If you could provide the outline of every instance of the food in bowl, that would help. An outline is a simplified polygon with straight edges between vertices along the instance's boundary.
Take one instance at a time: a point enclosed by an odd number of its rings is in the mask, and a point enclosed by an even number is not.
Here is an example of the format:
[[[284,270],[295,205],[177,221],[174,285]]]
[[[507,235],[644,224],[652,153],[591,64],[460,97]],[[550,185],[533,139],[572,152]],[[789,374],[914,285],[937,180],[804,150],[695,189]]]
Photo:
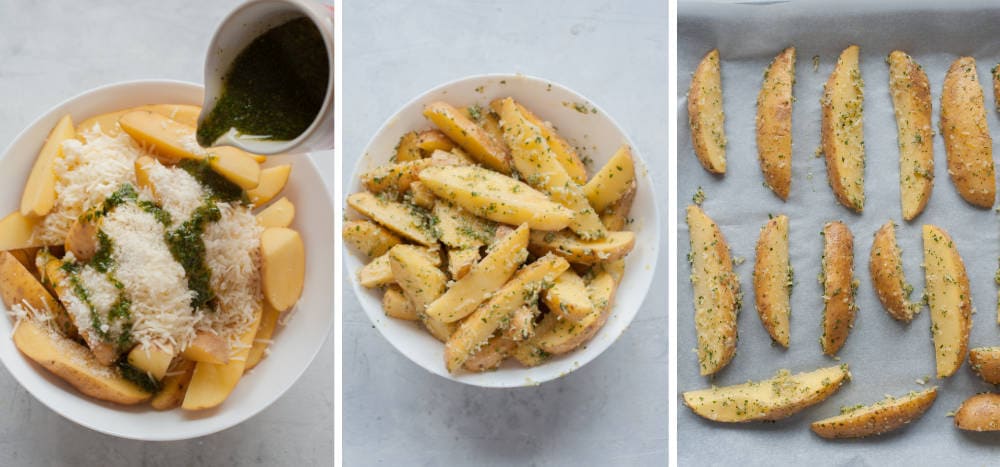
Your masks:
[[[635,245],[635,234],[626,229],[637,182],[630,146],[623,145],[600,170],[588,177],[587,167],[575,148],[559,135],[555,126],[541,119],[510,97],[458,108],[440,100],[426,105],[423,114],[434,125],[402,134],[391,161],[360,176],[365,190],[348,196],[348,204],[361,218],[344,223],[344,241],[370,262],[357,273],[361,286],[384,290],[382,302],[387,317],[417,322],[445,344],[444,365],[450,373],[496,370],[509,357],[526,366],[540,366],[549,356],[568,353],[584,345],[602,328],[610,312],[614,295],[624,273],[624,259]]]
[[[20,209],[0,221],[0,295],[15,319],[13,342],[23,354],[92,398],[127,405],[149,402],[156,409],[204,410],[223,403],[244,374],[263,360],[281,315],[295,306],[304,284],[305,254],[302,239],[290,226],[294,218],[294,205],[283,197],[255,215],[254,210],[275,198],[283,190],[292,166],[260,167],[261,157],[225,147],[203,149],[195,143],[195,122],[201,108],[184,105],[149,105],[91,117],[75,128],[69,115],[63,117],[49,135],[25,184]]]

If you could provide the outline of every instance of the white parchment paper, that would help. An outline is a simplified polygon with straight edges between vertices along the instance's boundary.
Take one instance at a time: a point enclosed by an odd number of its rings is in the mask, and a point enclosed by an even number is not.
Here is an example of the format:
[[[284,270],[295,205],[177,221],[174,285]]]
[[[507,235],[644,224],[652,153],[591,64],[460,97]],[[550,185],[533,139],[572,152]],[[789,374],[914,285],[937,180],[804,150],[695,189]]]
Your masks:
[[[1000,60],[1000,2],[847,2],[798,1],[750,5],[681,1],[678,10],[678,258],[678,391],[770,378],[779,368],[806,371],[843,362],[849,364],[854,380],[825,402],[778,423],[727,425],[703,420],[678,402],[678,454],[681,465],[896,465],[987,465],[999,462],[1000,435],[957,431],[948,415],[972,394],[995,389],[973,374],[966,363],[951,379],[935,380],[929,312],[925,307],[909,326],[892,320],[882,307],[871,285],[868,262],[873,234],[886,220],[895,220],[906,276],[916,289],[910,299],[920,300],[923,287],[921,227],[925,222],[943,227],[955,240],[969,274],[975,310],[969,347],[1000,345],[1000,330],[996,323],[997,288],[993,280],[998,254],[997,212],[967,205],[958,195],[948,175],[942,138],[935,135],[935,188],[924,213],[909,223],[901,221],[897,140],[885,58],[894,48],[909,52],[926,70],[932,89],[934,127],[938,124],[940,96],[945,73],[953,59],[966,54],[976,58],[994,141],[1000,138],[1000,128],[990,82],[990,68]],[[700,185],[707,196],[702,208],[719,224],[735,256],[746,260],[737,268],[745,298],[740,316],[738,353],[730,365],[712,380],[698,375],[690,270],[686,257],[690,241],[683,211]],[[820,143],[820,94],[840,51],[852,43],[861,46],[861,73],[865,83],[866,201],[864,213],[858,216],[837,203],[828,184],[824,159],[814,156]],[[754,137],[755,104],[764,69],[773,57],[790,44],[797,47],[798,59],[793,112],[793,177],[789,200],[784,203],[763,184]],[[823,356],[818,342],[823,303],[818,279],[824,222],[843,219],[855,234],[855,273],[860,282],[857,301],[860,308],[855,326],[836,360]],[[787,351],[771,343],[754,307],[752,277],[755,243],[769,213],[789,215],[791,251],[796,280],[792,298],[791,345]],[[720,49],[726,119],[728,170],[724,177],[711,176],[698,163],[691,146],[686,97],[691,75],[701,57],[714,46]],[[821,439],[809,430],[809,422],[837,414],[841,406],[875,402],[888,394],[897,395],[938,385],[939,399],[921,420],[892,434],[861,440],[831,441]]]

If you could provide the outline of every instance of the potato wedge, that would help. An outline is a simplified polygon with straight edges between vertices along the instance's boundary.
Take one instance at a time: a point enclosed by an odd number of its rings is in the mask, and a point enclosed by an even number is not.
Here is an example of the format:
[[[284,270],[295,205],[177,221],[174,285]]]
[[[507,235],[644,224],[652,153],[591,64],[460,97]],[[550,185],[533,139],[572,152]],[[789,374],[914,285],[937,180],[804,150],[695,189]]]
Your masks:
[[[713,421],[722,422],[772,421],[786,418],[808,407],[823,401],[838,390],[851,376],[846,364],[791,375],[787,370],[782,370],[772,379],[724,387],[714,387],[707,389],[685,392],[683,395],[684,403],[698,415]]]
[[[444,355],[447,369],[453,373],[459,369],[470,356],[494,334],[516,309],[537,299],[539,293],[560,274],[568,268],[569,264],[563,259],[553,255],[547,255],[519,270],[513,278],[491,296],[490,300],[482,304],[465,320],[461,324],[457,330],[446,343]]]
[[[980,347],[969,350],[969,361],[971,369],[987,383],[996,385],[1000,383],[1000,347]]]
[[[120,134],[122,130],[118,123],[121,116],[134,111],[148,111],[162,115],[181,124],[196,128],[201,106],[176,104],[153,104],[102,114],[88,118],[78,124],[76,128],[77,138],[82,140],[82,134],[95,130],[107,136],[114,137]]]
[[[724,127],[724,115],[719,51],[714,48],[704,56],[693,75],[687,97],[688,115],[692,143],[696,154],[703,167],[711,173],[722,174],[726,173],[726,156],[725,151],[727,143]]]
[[[535,319],[541,313],[536,304],[535,306],[523,306],[514,311],[511,315],[507,327],[503,331],[501,335],[515,342],[519,342],[531,338],[535,332]]]
[[[992,393],[981,393],[966,399],[955,413],[954,418],[955,426],[961,430],[981,432],[988,431],[1000,431],[1000,394]]]
[[[382,165],[361,175],[361,181],[368,190],[373,193],[378,193],[389,191],[400,193],[407,191],[413,182],[419,180],[419,172],[434,164],[434,159],[418,159],[404,162]]]
[[[437,228],[440,233],[440,239],[448,248],[459,249],[478,248],[488,243],[495,231],[496,225],[473,215],[462,208],[443,202],[435,204],[433,214],[437,221]]]
[[[408,196],[410,197],[410,201],[413,204],[428,210],[432,210],[437,203],[437,198],[432,191],[419,181],[415,181],[410,184]]]
[[[425,216],[414,207],[390,200],[380,198],[368,192],[358,192],[347,197],[348,205],[358,212],[366,216],[399,235],[422,245],[428,246],[437,245],[437,240],[434,229],[429,225]]]
[[[631,149],[628,145],[622,145],[611,158],[586,184],[583,189],[586,196],[591,205],[596,212],[602,213],[610,206],[623,197],[630,191],[635,190],[635,169]]]
[[[988,208],[994,204],[996,188],[995,172],[992,149],[992,140],[987,123],[983,92],[978,80],[975,58],[970,57],[961,57],[953,62],[946,75],[941,98],[940,125],[946,151],[949,173],[959,195],[969,203],[979,207]]]
[[[466,371],[477,372],[483,372],[496,369],[513,350],[517,345],[515,341],[503,336],[494,336],[474,354],[467,359],[463,366]]]
[[[54,168],[56,159],[62,157],[62,142],[75,137],[75,133],[72,120],[70,115],[64,115],[57,123],[50,133],[37,156],[32,169],[27,179],[22,195],[20,207],[20,214],[27,217],[39,217],[47,215],[52,209],[55,203],[56,195],[56,174]]]
[[[256,219],[259,225],[266,228],[273,227],[289,227],[293,222],[295,215],[295,205],[285,197],[283,197],[267,207],[256,215]]]
[[[400,163],[418,160],[422,158],[422,153],[417,145],[418,139],[418,135],[416,131],[411,131],[404,134],[400,139],[396,147],[395,152],[394,162]]]
[[[603,238],[607,232],[596,211],[590,204],[582,187],[572,180],[568,173],[556,159],[554,153],[545,140],[539,128],[528,121],[519,111],[512,98],[505,98],[502,103],[501,119],[505,142],[511,149],[512,161],[518,172],[528,183],[574,213],[569,228],[582,238],[592,240]]]
[[[528,367],[532,367],[540,365],[546,362],[552,356],[534,344],[533,340],[519,341],[511,352],[510,356],[516,360],[523,366]],[[536,333],[537,336],[537,328]]]
[[[249,154],[237,148],[228,146],[221,146],[206,149],[206,156],[212,169],[244,190],[254,189],[259,185],[261,178],[261,169],[259,163]]]
[[[624,194],[623,196],[613,203],[601,213],[601,221],[609,231],[620,231],[625,230],[626,226],[631,223],[629,215],[637,189],[633,188]]]
[[[439,130],[425,130],[418,133],[417,137],[416,146],[420,149],[423,154],[431,154],[435,151],[439,150],[446,151],[451,151],[455,145],[444,133]]]
[[[991,69],[991,74],[993,87],[995,106],[995,110],[1000,111],[1000,64],[996,64]]]
[[[126,405],[134,405],[148,400],[152,395],[135,384],[125,379],[114,369],[97,362],[91,352],[85,347],[44,327],[30,319],[25,319],[18,322],[12,339],[20,352],[68,383],[85,395],[101,400]]]
[[[542,296],[543,301],[550,311],[562,319],[578,323],[594,312],[594,306],[588,295],[587,285],[581,277],[571,270],[567,270],[556,278],[551,288],[545,291]]]
[[[0,297],[8,310],[17,305],[23,306],[30,315],[42,314],[34,317],[38,320],[52,319],[51,326],[65,336],[74,337],[77,333],[75,326],[63,306],[25,266],[10,252],[3,250],[0,254]]]
[[[305,279],[306,258],[303,240],[297,231],[286,228],[268,228],[263,231],[260,238],[261,258],[261,280],[263,294],[268,303],[280,312],[286,311],[295,305],[302,293]]]
[[[481,127],[462,114],[459,110],[444,102],[439,101],[426,105],[423,114],[447,136],[477,160],[492,169],[508,175],[511,171],[511,164],[510,157],[505,148],[497,142]]]
[[[573,146],[560,136],[551,125],[544,121],[520,103],[515,101],[515,106],[519,113],[529,122],[539,128],[541,135],[548,144],[556,159],[574,181],[580,185],[585,185],[587,181],[586,167]],[[499,125],[499,117],[502,113],[502,106],[504,99],[496,99],[490,102],[491,113],[484,116],[483,126],[490,132],[494,123],[502,132],[502,125]],[[500,139],[503,140],[502,133]]]
[[[261,321],[254,339],[252,347],[247,356],[247,361],[245,367],[245,372],[255,368],[266,355],[269,347],[281,313],[272,307],[265,300],[263,307]]]
[[[847,226],[841,221],[827,223],[823,228],[824,247],[822,259],[822,281],[824,306],[822,324],[823,331],[820,341],[824,354],[834,356],[844,344],[853,326],[857,309],[855,298],[858,282],[854,277],[853,252],[853,235]]]
[[[557,355],[570,352],[591,339],[605,324],[612,308],[615,293],[617,289],[617,283],[612,274],[602,269],[596,273],[594,277],[587,285],[587,296],[593,304],[593,311],[579,323],[566,319],[559,319],[551,312],[544,317],[535,330],[536,338],[532,339],[538,347],[547,353]]]
[[[157,410],[169,410],[180,406],[183,401],[195,367],[195,362],[182,359],[167,375],[162,381],[160,391],[155,394],[150,402],[152,407]]]
[[[843,205],[859,213],[863,211],[865,199],[864,181],[865,153],[863,126],[864,83],[860,75],[858,46],[852,45],[845,49],[841,54],[834,69],[824,87],[824,92],[821,100],[822,112],[822,149],[826,158],[828,180],[838,201]]]
[[[404,248],[404,244],[391,248],[388,254],[391,269],[396,282],[413,305],[419,314],[423,315],[427,307],[446,291],[447,276],[421,252],[412,248]]]
[[[698,358],[701,375],[711,375],[725,367],[735,355],[737,340],[737,316],[740,306],[741,296],[739,278],[733,271],[733,266],[728,245],[718,225],[696,205],[689,205],[687,209],[687,223],[690,235],[690,252],[688,258],[691,264],[691,279],[694,294],[695,322],[698,340]]]
[[[357,252],[369,258],[373,258],[381,256],[394,246],[403,242],[400,238],[388,230],[372,222],[363,220],[361,221],[348,221],[344,223],[343,232],[343,238],[346,244],[352,247]]]
[[[455,249],[450,249],[447,251],[448,261],[448,271],[453,281],[461,280],[481,259],[478,246],[473,248]]]
[[[197,363],[181,406],[185,410],[203,410],[218,406],[227,399],[243,375],[246,365],[248,356],[261,321],[262,312],[258,310],[252,323],[239,338],[240,346],[234,350],[233,354],[226,364],[213,364],[202,362]]]
[[[33,234],[35,227],[41,222],[41,218],[33,218],[24,216],[19,212],[16,211],[0,220],[0,251],[14,250],[44,246],[40,240],[35,238]]]
[[[931,315],[931,331],[935,350],[937,377],[944,378],[953,375],[964,361],[968,345],[968,337],[972,326],[971,315],[972,306],[968,278],[964,264],[950,236],[941,228],[931,225],[923,225],[923,233],[925,280],[925,292]]]
[[[933,404],[937,395],[937,388],[932,388],[917,392],[913,392],[900,397],[889,397],[877,403],[867,406],[860,406],[844,411],[840,415],[816,421],[811,424],[811,430],[821,437],[830,439],[849,438],[859,438],[887,433],[903,427],[921,417]]]
[[[387,252],[371,261],[360,270],[358,274],[361,285],[367,288],[374,288],[384,286],[393,283],[395,280],[393,276]],[[436,267],[441,265],[441,259],[437,250],[431,250],[425,247],[401,244],[395,248],[411,249],[424,256],[426,260]]]
[[[75,258],[80,261],[88,261],[95,255],[100,247],[99,232],[98,226],[93,222],[84,219],[78,218],[73,224],[67,234],[64,245],[66,252],[72,252]]]
[[[439,197],[461,207],[474,214],[496,222],[517,225],[527,222],[532,230],[556,231],[567,227],[574,217],[574,213],[561,205],[550,200],[547,196],[528,185],[499,173],[475,166],[462,166],[460,167],[429,167],[420,173],[420,180]]]
[[[788,226],[788,218],[783,214],[771,219],[761,230],[757,244],[753,280],[756,306],[761,322],[773,340],[785,348],[789,348],[790,332],[790,299],[793,283],[793,274],[789,257]]]
[[[874,288],[882,305],[894,319],[904,322],[910,322],[919,310],[919,305],[910,302],[909,297],[912,292],[913,288],[906,280],[903,272],[901,251],[897,244],[895,234],[895,224],[891,221],[887,221],[875,234],[870,254],[869,268]]]
[[[910,221],[922,212],[931,194],[934,180],[933,131],[931,120],[932,106],[928,79],[922,67],[907,54],[896,49],[888,57],[890,80],[890,89],[896,117],[898,145],[900,153],[900,185],[902,216],[904,220]]]
[[[393,318],[411,321],[419,321],[419,316],[414,306],[404,294],[401,288],[394,284],[388,287],[384,292],[382,301],[383,309],[386,315]]]
[[[145,346],[140,344],[135,346],[127,355],[127,362],[137,369],[145,372],[158,381],[163,379],[174,357],[173,348],[162,349],[156,346]]]
[[[230,347],[227,341],[219,335],[204,331],[198,331],[194,338],[182,352],[181,355],[185,359],[200,363],[206,363],[219,365],[228,363],[230,356]]]
[[[756,140],[759,159],[766,185],[783,200],[787,200],[790,189],[792,169],[792,120],[793,88],[795,81],[796,48],[788,47],[772,60],[765,72],[757,102],[756,125]]]
[[[259,179],[258,185],[254,188],[246,190],[246,195],[255,206],[260,206],[266,204],[281,192],[287,183],[291,170],[291,165],[285,164],[261,169]]]
[[[536,257],[550,252],[564,258],[571,263],[590,265],[617,260],[629,254],[635,245],[635,234],[630,231],[608,232],[606,236],[600,240],[586,241],[567,231],[554,232],[532,231],[529,242],[529,249]]]

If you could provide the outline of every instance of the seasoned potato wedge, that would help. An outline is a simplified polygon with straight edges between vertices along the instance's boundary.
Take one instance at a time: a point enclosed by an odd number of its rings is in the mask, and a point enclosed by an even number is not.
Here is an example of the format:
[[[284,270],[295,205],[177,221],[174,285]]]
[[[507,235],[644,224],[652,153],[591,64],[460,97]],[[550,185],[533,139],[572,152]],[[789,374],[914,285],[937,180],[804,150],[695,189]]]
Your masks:
[[[685,405],[704,418],[718,422],[745,422],[762,420],[771,421],[786,418],[806,408],[822,401],[837,391],[851,376],[846,364],[791,375],[787,370],[782,370],[772,379],[724,387],[714,387],[707,389],[685,392],[683,396]]]
[[[342,235],[345,242],[355,250],[369,258],[374,258],[384,254],[395,245],[399,244],[402,240],[397,236],[388,230],[372,222],[363,220],[361,221],[345,221]]]
[[[257,223],[266,228],[273,227],[289,227],[294,220],[295,214],[295,205],[285,197],[284,197],[270,205],[256,215]]]
[[[418,159],[379,166],[361,175],[361,181],[368,190],[373,193],[380,193],[386,191],[393,191],[399,193],[409,190],[411,184],[419,179],[419,172],[434,164],[434,159]]]
[[[367,288],[372,288],[384,286],[393,283],[394,279],[389,261],[388,252],[371,261],[360,270],[358,274],[361,285]],[[396,246],[397,248],[410,249],[424,256],[426,260],[436,267],[441,265],[441,258],[437,250],[432,250],[428,248],[418,246],[401,244]]]
[[[435,150],[449,151],[453,149],[455,145],[444,133],[438,130],[425,130],[418,133],[417,137],[416,146],[425,154],[432,154]]]
[[[984,432],[985,431],[1000,431],[1000,394],[992,393],[981,393],[966,399],[955,413],[954,418],[955,426],[960,429],[968,431]]]
[[[453,280],[460,280],[471,271],[472,267],[476,265],[481,260],[479,247],[472,247],[461,249],[450,249],[447,251],[448,261],[448,271]]]
[[[541,135],[548,144],[556,159],[569,175],[577,184],[582,185],[587,183],[586,167],[574,148],[564,139],[548,124],[520,103],[514,101],[515,108],[526,120],[540,129]],[[485,116],[483,123],[488,132],[493,121],[490,117],[502,115],[502,106],[505,99],[495,99],[489,104],[493,112]]]
[[[816,434],[824,438],[859,438],[887,433],[903,427],[919,418],[929,409],[936,399],[937,391],[935,387],[918,392],[913,392],[901,397],[889,397],[872,405],[855,407],[836,416],[813,422],[810,427]]]
[[[900,185],[902,216],[904,220],[910,221],[922,212],[931,195],[934,180],[933,133],[931,120],[932,106],[928,80],[923,68],[906,53],[896,50],[888,56],[890,79],[890,89],[896,117],[898,145],[900,153]]]
[[[983,92],[978,80],[975,58],[970,57],[961,57],[953,62],[946,75],[941,98],[940,125],[946,151],[949,173],[959,195],[968,202],[979,207],[988,208],[993,205],[995,197],[995,172],[992,149],[992,140],[987,123]]]
[[[263,294],[268,303],[280,312],[286,311],[296,304],[300,297],[304,286],[306,261],[304,243],[298,232],[287,228],[269,228],[264,230],[260,237],[261,263],[261,281]]]
[[[724,115],[719,52],[716,48],[705,55],[694,72],[687,97],[689,123],[692,143],[696,154],[703,167],[711,173],[722,174],[726,173],[726,156],[725,151],[727,143],[724,127]]]
[[[953,375],[964,361],[968,345],[968,339],[972,324],[971,317],[972,305],[968,278],[964,264],[950,236],[941,228],[931,225],[923,225],[923,234],[925,281],[925,292],[931,315],[931,328],[936,360],[937,378],[944,378]]]
[[[532,230],[556,231],[567,227],[574,218],[574,213],[528,185],[499,173],[475,166],[463,166],[459,167],[429,167],[420,173],[420,180],[440,198],[455,204],[474,214],[496,222],[517,225],[527,222]]]
[[[234,349],[232,357],[226,364],[214,364],[202,362],[197,363],[194,370],[181,406],[185,410],[201,410],[215,407],[223,403],[235,388],[242,376],[246,367],[247,358],[262,317],[262,312],[258,310],[252,323],[239,338],[240,346]]]
[[[412,321],[419,321],[419,316],[414,306],[405,295],[400,287],[394,284],[386,289],[383,295],[382,304],[386,315],[394,318]]]
[[[427,306],[443,294],[446,289],[447,278],[444,273],[419,250],[412,248],[405,248],[405,245],[398,245],[390,250],[388,254],[390,266],[395,280],[420,315],[424,315]]]
[[[490,168],[504,174],[509,174],[511,170],[511,161],[505,147],[497,142],[481,127],[462,114],[459,110],[444,102],[439,101],[426,105],[423,114],[446,135],[478,161]]]
[[[969,361],[971,369],[987,383],[996,385],[1000,383],[1000,347],[980,347],[969,350]]]
[[[47,215],[52,209],[55,203],[56,195],[56,174],[54,168],[56,159],[61,157],[62,151],[62,142],[75,137],[75,132],[70,114],[62,117],[50,133],[37,156],[32,169],[27,179],[22,195],[19,214],[30,217],[39,217]]]
[[[995,109],[1000,113],[1000,64],[996,64],[991,69],[991,73],[993,88],[995,105]]]
[[[169,410],[180,406],[183,401],[195,367],[195,362],[182,359],[168,375],[161,382],[161,390],[155,394],[150,402],[151,406],[157,410]]]
[[[40,218],[33,218],[24,216],[19,212],[16,211],[0,220],[0,251],[14,250],[44,246],[40,240],[35,238],[33,234],[35,227],[41,222]]]
[[[246,195],[254,205],[259,206],[266,204],[281,192],[288,181],[291,170],[291,165],[285,164],[261,169],[259,179],[258,185],[254,188],[246,190]]]
[[[622,145],[609,160],[591,179],[584,187],[584,192],[592,207],[599,213],[603,213],[610,206],[623,197],[630,191],[635,190],[635,174],[634,161],[632,157],[631,148],[627,145]]]
[[[368,192],[358,192],[347,197],[348,205],[358,212],[368,217],[401,236],[422,245],[429,246],[436,245],[437,241],[434,230],[427,225],[427,219],[415,208],[402,203],[380,198]]]
[[[833,71],[825,85],[821,101],[822,111],[822,149],[825,155],[829,182],[838,201],[843,205],[857,212],[863,212],[865,199],[864,182],[865,154],[863,127],[863,93],[864,83],[860,75],[858,46],[852,45],[842,52]]]
[[[853,251],[853,235],[847,226],[841,221],[826,223],[822,232],[824,239],[824,247],[822,261],[822,279],[824,307],[822,324],[823,332],[820,341],[824,354],[834,356],[844,344],[853,325],[856,313],[855,295],[859,282],[854,278]]]
[[[415,205],[431,211],[437,203],[437,198],[435,194],[420,181],[415,181],[410,184],[409,191],[406,195],[410,197],[410,202]]]
[[[766,185],[783,200],[787,199],[790,190],[792,159],[792,118],[793,88],[795,81],[796,48],[788,47],[772,60],[764,74],[764,78],[757,100],[756,129],[756,138],[759,161]]]
[[[514,341],[504,336],[497,335],[493,337],[477,351],[467,359],[463,366],[466,371],[477,372],[483,372],[496,369],[510,354],[517,345]]]
[[[551,288],[545,291],[543,295],[543,301],[550,311],[563,319],[578,323],[594,312],[594,306],[588,295],[587,286],[583,279],[571,270],[567,270],[556,278]]]
[[[634,187],[612,204],[601,213],[601,221],[609,231],[622,231],[631,222],[629,215],[635,195],[637,190]]]
[[[550,252],[565,258],[570,263],[589,265],[612,261],[622,258],[631,252],[635,244],[635,234],[630,231],[608,232],[606,236],[600,240],[586,241],[567,231],[554,232],[534,231],[530,235],[529,249],[536,257]]]
[[[695,204],[687,207],[687,223],[690,235],[690,245],[691,279],[694,293],[695,323],[698,340],[698,358],[701,375],[711,375],[725,367],[735,355],[737,340],[737,318],[741,297],[739,279],[734,272],[728,244],[717,224]]]
[[[869,268],[874,288],[884,308],[894,319],[904,322],[910,322],[919,310],[918,306],[908,301],[913,288],[905,279],[902,264],[902,255],[895,238],[895,224],[891,221],[887,221],[875,234],[870,254]]]
[[[790,296],[793,283],[792,270],[789,257],[788,226],[788,217],[781,215],[773,218],[762,228],[757,242],[753,281],[756,307],[762,323],[773,340],[788,349],[790,337]]]
[[[448,203],[442,202],[434,205],[433,214],[437,221],[437,228],[440,233],[440,238],[443,243],[450,248],[459,249],[477,248],[486,244],[493,235],[496,226],[491,223],[473,215],[461,208]]]
[[[606,322],[611,310],[617,286],[617,282],[612,274],[602,269],[596,273],[587,285],[587,296],[593,305],[592,312],[578,322],[568,319],[560,319],[551,312],[543,318],[535,330],[536,336],[533,340],[538,347],[549,354],[557,355],[567,353],[577,348],[592,338]]]
[[[418,135],[416,131],[412,131],[404,134],[400,139],[396,147],[394,162],[401,163],[418,160],[422,158],[422,153],[417,145],[418,139]]]

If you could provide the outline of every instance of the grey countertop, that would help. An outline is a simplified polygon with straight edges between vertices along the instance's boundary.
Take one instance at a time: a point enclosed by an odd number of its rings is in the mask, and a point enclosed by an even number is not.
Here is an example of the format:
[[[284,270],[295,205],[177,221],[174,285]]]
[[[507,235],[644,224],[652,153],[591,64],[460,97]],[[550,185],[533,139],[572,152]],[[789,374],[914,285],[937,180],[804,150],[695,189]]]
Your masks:
[[[100,85],[134,79],[175,79],[201,83],[204,51],[217,23],[238,2],[230,0],[209,2],[188,0],[118,2],[109,0],[78,2],[37,2],[25,0],[0,0],[0,146],[5,146],[33,119],[68,97]],[[152,465],[330,465],[333,451],[333,345],[332,332],[319,355],[299,382],[271,407],[237,427],[200,439],[167,443],[145,443],[118,439],[84,429],[52,412],[23,390],[5,369],[0,368],[0,394],[4,394],[0,422],[0,465]],[[332,188],[333,161],[318,161],[325,179]]]
[[[562,378],[537,387],[503,390],[468,387],[431,374],[399,354],[372,326],[344,278],[344,380],[343,411],[344,465],[665,465],[667,458],[667,272],[666,224],[653,288],[631,326],[609,350],[588,365]],[[453,2],[435,1],[348,2],[344,8],[344,183],[367,142],[385,120],[410,99],[433,86],[468,75],[495,72],[518,72],[557,81],[589,97],[617,120],[634,141],[649,166],[663,214],[667,208],[667,3],[659,0],[627,3],[606,1],[481,1]]]

